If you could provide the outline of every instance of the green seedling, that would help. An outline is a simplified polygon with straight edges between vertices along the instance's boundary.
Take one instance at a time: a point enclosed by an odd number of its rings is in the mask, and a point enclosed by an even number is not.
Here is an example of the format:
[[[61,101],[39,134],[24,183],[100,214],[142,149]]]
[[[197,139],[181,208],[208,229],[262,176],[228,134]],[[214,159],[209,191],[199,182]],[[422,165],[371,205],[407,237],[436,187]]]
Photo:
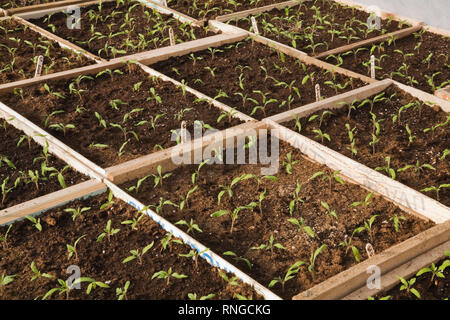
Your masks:
[[[4,235],[0,235],[0,242],[2,245],[5,251],[8,247],[7,240],[8,239],[8,235],[13,225],[14,224],[10,224],[7,230]]]
[[[33,225],[35,228],[41,232],[42,230],[42,226],[40,222],[40,218],[37,219],[31,216],[26,216],[25,218],[29,220]]]
[[[401,223],[401,220],[405,221],[407,220],[406,217],[402,216],[397,215],[399,214],[395,214],[388,220],[393,221],[395,231],[398,232],[399,232],[400,227]]]
[[[269,283],[268,287],[271,288],[277,284],[279,282],[282,286],[282,290],[284,293],[284,290],[286,282],[294,278],[296,274],[300,271],[300,267],[306,263],[302,261],[297,261],[291,266],[289,268],[283,278],[279,276],[275,278]]]
[[[368,221],[364,221],[364,226],[359,227],[354,230],[354,233],[360,233],[364,231],[367,231],[368,234],[371,242],[372,244],[374,240],[374,234],[373,225],[375,221],[375,219],[380,215],[372,215]]]
[[[87,277],[79,277],[81,278],[77,278],[73,283],[73,285],[80,283],[85,282],[89,283],[87,288],[86,293],[89,295],[93,289],[96,289],[97,287],[104,288],[109,288],[109,285],[99,281],[96,281],[95,279]]]
[[[322,132],[322,130],[320,129],[313,129],[312,132],[316,134],[315,138],[319,138],[320,139],[322,144],[324,143],[324,139],[326,139],[330,142],[331,142],[331,138],[329,134]]]
[[[147,175],[137,181],[136,185],[128,187],[126,190],[129,192],[137,191],[135,192],[138,193],[140,188],[141,188],[143,182],[151,176],[149,175]]]
[[[75,256],[75,260],[78,261],[77,244],[78,246],[79,241],[83,238],[87,236],[88,235],[83,235],[76,240],[73,245],[66,244],[68,253],[68,260],[70,260],[71,259],[74,254]]]
[[[186,254],[179,254],[179,256],[187,258],[192,258],[194,262],[195,266],[195,269],[198,269],[198,257],[210,250],[207,248],[199,252],[197,251],[192,249]]]
[[[240,182],[254,177],[250,174],[242,174],[241,176],[234,178],[229,186],[224,185],[220,185],[221,190],[218,195],[218,204],[220,204],[222,197],[226,192],[231,200],[233,196],[233,193],[232,188],[235,186]]]
[[[44,278],[51,279],[56,278],[52,275],[47,273],[41,273],[37,268],[34,261],[32,261],[30,267],[34,275],[31,279],[31,281],[33,281],[42,277]]]
[[[225,282],[229,285],[234,286],[238,286],[239,284],[237,280],[239,279],[236,276],[232,277],[228,277],[226,273],[219,270],[219,274]]]
[[[72,219],[74,222],[76,218],[80,216],[81,218],[81,214],[90,210],[92,208],[90,207],[77,207],[76,209],[74,208],[70,208],[64,209],[64,212],[67,212],[72,213]]]
[[[292,169],[293,165],[300,163],[299,162],[299,160],[292,160],[292,153],[290,152],[286,155],[286,160],[283,162],[283,166],[285,166],[285,169],[288,174],[292,174]]]
[[[375,170],[378,171],[385,171],[387,175],[389,175],[394,181],[396,178],[396,171],[392,168],[390,166],[391,158],[388,156],[385,157],[386,166],[380,167],[376,167]]]
[[[118,296],[118,300],[127,300],[127,296],[126,296],[130,285],[130,281],[127,281],[124,286],[124,288],[116,288],[116,296]]]
[[[154,243],[154,240],[153,242],[143,248],[141,252],[139,249],[134,250],[130,250],[131,256],[129,256],[122,261],[123,264],[127,263],[137,258],[139,260],[139,264],[142,265],[142,256],[146,253],[153,247]]]
[[[209,294],[205,296],[203,296],[198,299],[197,298],[197,294],[195,293],[188,293],[188,296],[189,300],[199,300],[201,301],[213,299],[215,296],[215,294]]]
[[[409,294],[412,294],[418,298],[419,299],[421,299],[421,296],[418,290],[414,288],[413,287],[413,286],[416,282],[416,278],[412,278],[408,281],[405,279],[399,276],[396,277],[400,280],[400,281],[402,284],[400,288],[400,291],[407,290],[405,291]]]
[[[131,220],[126,220],[121,222],[122,225],[130,225],[132,231],[133,230],[138,230],[138,228],[137,226],[142,219],[143,219],[145,215],[143,212],[137,219],[133,217]]]
[[[317,119],[319,119],[319,129],[320,129],[324,119],[327,115],[329,115],[331,116],[335,114],[330,111],[323,111],[321,115],[312,115],[308,120],[308,122],[311,122]]]
[[[232,257],[234,261],[241,261],[245,262],[249,269],[253,268],[252,267],[252,265],[248,259],[237,255],[237,254],[231,251],[227,251],[223,253],[223,255]]]
[[[362,205],[363,207],[367,207],[371,204],[370,200],[372,197],[374,193],[375,192],[371,192],[365,197],[364,201],[363,201],[354,202],[348,206],[350,207],[354,207]]]
[[[421,190],[422,192],[426,192],[435,191],[436,193],[437,201],[440,201],[439,195],[440,191],[444,188],[450,188],[450,184],[442,184],[438,186],[433,186],[422,189]]]
[[[104,232],[100,234],[97,238],[97,242],[101,242],[103,240],[106,235],[109,243],[111,237],[121,231],[119,230],[121,229],[116,229],[112,227],[112,221],[110,220],[109,219],[105,228],[104,227]]]
[[[173,272],[171,266],[167,271],[163,270],[159,271],[154,273],[151,279],[153,279],[152,280],[156,278],[161,279],[165,279],[166,281],[166,285],[169,286],[171,277],[172,278],[179,279],[183,279],[188,277],[188,276],[183,274],[179,274],[175,272]]]
[[[198,190],[198,186],[196,185],[188,191],[185,197],[181,197],[182,199],[179,206],[180,211],[182,211],[184,208],[189,206],[189,202],[188,202],[190,197],[194,192]]]
[[[273,254],[273,249],[276,248],[284,250],[288,250],[280,243],[274,243],[274,237],[272,233],[271,235],[268,242],[269,243],[264,243],[258,246],[249,248],[252,250],[270,250],[271,254]]]
[[[231,219],[230,235],[231,234],[232,234],[234,226],[235,223],[239,216],[240,211],[245,210],[251,210],[258,205],[254,202],[252,202],[245,206],[240,206],[233,210],[234,211],[224,210],[220,210],[215,212],[211,214],[211,216],[216,218],[221,217],[225,215],[229,215]]]
[[[336,211],[330,209],[330,207],[326,202],[322,201],[321,202],[322,207],[324,207],[326,211],[326,213],[328,216],[332,216],[333,217],[337,220],[338,220],[338,216],[336,212]]]
[[[450,266],[450,260],[446,260],[447,262],[446,264],[444,260],[444,262],[441,266],[437,267],[433,262],[431,266],[423,268],[417,272],[416,276],[418,277],[422,275],[427,273],[431,273],[431,277],[430,282],[432,283],[434,282],[436,286],[437,284],[437,280],[436,282],[434,281],[438,279],[436,278],[441,278],[441,279],[445,278],[444,272],[447,267]]]
[[[155,188],[160,184],[162,188],[163,184],[163,180],[167,179],[168,178],[173,174],[171,173],[167,173],[163,175],[162,172],[162,166],[160,165],[158,165],[157,170],[157,174],[156,174],[151,175],[154,177],[154,188]]]
[[[419,160],[417,160],[415,165],[407,165],[404,167],[397,170],[399,172],[403,172],[410,169],[413,169],[414,173],[416,173],[419,177],[420,175],[420,174],[425,168],[431,170],[435,171],[436,169],[431,165],[426,163],[422,165],[421,166]]]
[[[345,185],[345,183],[339,175],[341,171],[342,170],[337,170],[330,173],[322,171],[319,171],[313,174],[309,180],[310,181],[311,181],[318,177],[322,177],[322,179],[323,181],[328,180],[329,184],[329,191],[332,192],[332,181],[334,180],[340,184],[343,185]]]
[[[327,246],[326,244],[323,244],[313,252],[310,258],[310,262],[308,267],[308,271],[311,273],[314,273],[315,262],[318,256]]]
[[[188,227],[187,231],[185,231],[189,234],[191,231],[195,231],[194,230],[199,232],[203,232],[199,227],[197,224],[196,225],[194,221],[191,217],[189,224],[187,221],[183,220],[181,220],[175,223],[175,225],[184,225]]]
[[[72,290],[72,286],[71,288],[68,283],[69,279],[65,281],[61,279],[57,279],[59,286],[56,287],[51,289],[43,296],[42,300],[45,300],[51,297],[53,293],[58,292],[59,296],[60,295],[64,293],[66,294],[66,300],[70,299],[69,298],[70,292]],[[73,285],[75,284],[74,282]]]
[[[301,216],[299,221],[295,218],[291,218],[287,221],[297,226],[299,232],[303,231],[307,232],[305,233],[312,238],[315,238],[315,235],[311,227],[307,226],[304,220]]]
[[[178,244],[183,244],[183,242],[181,240],[177,239],[173,239],[173,234],[171,233],[167,233],[165,237],[162,239],[161,240],[161,252],[165,250],[167,249],[165,248],[169,248],[169,252],[172,252],[172,245],[173,243]]]
[[[297,203],[302,203],[305,201],[301,198],[300,193],[302,185],[297,179],[296,184],[296,189],[294,190],[293,197],[289,204],[289,212],[292,217],[292,215],[295,209]]]

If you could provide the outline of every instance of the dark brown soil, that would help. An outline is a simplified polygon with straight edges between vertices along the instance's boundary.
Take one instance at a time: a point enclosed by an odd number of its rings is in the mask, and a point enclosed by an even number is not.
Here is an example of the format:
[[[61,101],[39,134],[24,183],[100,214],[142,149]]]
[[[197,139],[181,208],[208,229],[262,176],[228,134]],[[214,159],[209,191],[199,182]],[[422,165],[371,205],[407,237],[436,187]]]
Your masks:
[[[315,84],[320,84],[323,99],[352,89],[350,78],[336,73],[332,73],[311,65],[306,66],[302,62],[259,43],[246,40],[245,41],[217,48],[213,56],[211,50],[205,50],[194,54],[197,60],[193,60],[192,56],[174,57],[162,62],[156,63],[152,67],[169,76],[179,80],[185,80],[191,87],[243,112],[259,120],[315,101]],[[265,112],[261,109],[255,110],[256,105],[264,105],[264,97],[256,90],[259,90],[266,95],[266,105]],[[325,84],[326,81],[333,81],[334,76],[334,84],[345,86],[343,89],[333,88]],[[353,89],[365,85],[362,81],[353,79]],[[308,78],[302,86],[303,78],[313,73],[313,78]],[[239,79],[242,75],[244,89],[240,88]],[[245,103],[239,93],[247,97]],[[219,96],[220,92],[224,93],[229,97]],[[294,87],[298,89],[300,96],[296,93]],[[213,68],[214,77],[212,73],[208,68]],[[267,78],[265,72],[262,67],[267,70]]]
[[[136,210],[122,201],[114,199],[115,205],[100,211],[100,206],[107,201],[107,194],[80,201],[76,201],[62,208],[54,209],[40,216],[43,228],[41,233],[27,220],[19,221],[14,223],[7,240],[7,247],[0,247],[0,274],[17,275],[12,283],[0,288],[0,299],[41,299],[49,290],[58,286],[56,279],[66,280],[70,275],[65,272],[70,265],[78,265],[81,270],[81,277],[89,277],[108,284],[109,288],[96,288],[86,295],[87,283],[83,283],[80,290],[71,289],[69,299],[83,299],[108,300],[117,299],[116,288],[123,288],[126,282],[131,281],[126,298],[131,299],[188,299],[188,293],[196,293],[198,298],[215,293],[214,299],[233,299],[237,293],[247,297],[260,298],[252,288],[239,281],[237,286],[228,285],[220,276],[217,269],[213,269],[205,260],[199,257],[197,268],[193,259],[178,256],[181,254],[188,254],[191,248],[184,244],[173,243],[163,251],[161,240],[167,235],[158,224],[146,216],[138,223],[137,230],[132,230],[129,225],[121,225],[122,221],[139,217]],[[173,272],[189,276],[184,279],[171,278],[168,286],[165,279],[152,279],[153,273],[171,268]],[[123,260],[131,255],[129,250],[141,249],[153,242],[153,246],[142,258],[142,265],[137,258],[124,264]],[[105,237],[100,243],[95,240],[103,232],[108,220],[112,221],[112,227],[121,230],[109,239]],[[55,279],[40,278],[30,281],[34,274],[29,266],[34,262],[39,271],[54,275]],[[92,208],[72,221],[71,213],[63,212],[64,208],[88,207]],[[69,261],[66,244],[72,245],[81,235],[86,235],[77,245],[77,258],[74,254]],[[59,295],[57,291],[50,298],[55,299],[66,299],[65,294]],[[0,234],[4,234],[8,227],[0,227]]]
[[[366,243],[370,242],[377,253],[432,226],[432,223],[424,222],[401,211],[398,207],[378,196],[374,196],[368,206],[348,207],[354,202],[364,200],[368,192],[357,185],[349,183],[342,185],[333,180],[331,185],[320,177],[311,181],[310,179],[315,172],[322,171],[330,172],[327,167],[313,163],[302,157],[300,151],[282,143],[280,149],[280,166],[286,159],[287,153],[292,153],[292,161],[300,161],[292,166],[292,174],[287,173],[284,166],[281,166],[275,182],[263,179],[259,185],[254,178],[242,181],[234,185],[232,199],[225,193],[218,205],[218,195],[221,190],[221,185],[230,185],[233,179],[244,174],[255,174],[260,176],[260,165],[207,165],[201,168],[197,184],[198,188],[190,197],[188,205],[182,211],[170,205],[166,205],[158,212],[173,223],[182,220],[189,222],[192,218],[203,232],[193,231],[189,233],[217,253],[232,251],[239,256],[248,259],[252,265],[251,270],[244,261],[236,261],[228,256],[223,256],[267,287],[276,276],[284,277],[289,267],[299,260],[309,263],[311,254],[323,244],[327,245],[324,251],[317,257],[313,273],[308,272],[305,264],[296,277],[286,282],[284,292],[279,283],[271,289],[284,298],[289,298],[356,264],[351,251],[347,252],[339,244],[373,215],[378,215],[373,226],[373,241],[366,232],[355,234],[352,242],[360,251],[362,260],[367,258],[365,250]],[[138,192],[132,191],[129,193],[146,205],[157,205],[160,201],[160,197],[178,204],[192,187],[191,176],[197,169],[197,165],[187,165],[178,168],[160,185],[155,188],[153,178],[149,177],[142,183]],[[265,198],[262,202],[262,214],[258,207],[240,211],[231,234],[231,218],[227,215],[217,218],[211,217],[212,213],[221,210],[231,210],[258,201],[260,194],[266,190]],[[314,240],[287,220],[291,218],[304,219],[306,225],[311,227],[315,234]],[[289,204],[293,197],[297,179],[302,185],[299,196],[305,202],[296,204],[292,217],[289,213]],[[252,250],[251,248],[268,243],[272,234],[274,238],[273,244],[280,243],[286,250],[273,248],[273,253],[269,250]],[[402,220],[399,232],[395,232],[393,224],[389,219],[395,215],[403,215],[407,220]],[[327,215],[321,201],[327,202],[331,209],[337,211],[338,219]],[[136,184],[136,180],[121,186],[127,188]]]
[[[0,84],[21,80],[34,77],[36,68],[36,64],[32,59],[42,54],[44,58],[42,73],[43,75],[89,65],[96,62],[67,49],[61,48],[59,44],[46,38],[13,20],[0,21],[0,60]],[[49,54],[46,56],[46,47],[49,47]],[[19,43],[11,39],[19,39]],[[10,50],[15,52],[11,55]],[[31,46],[36,46],[35,50]],[[31,44],[27,45],[28,40]],[[13,61],[13,67],[10,66]],[[7,35],[5,30],[8,30]]]
[[[289,9],[275,9],[271,11],[262,13],[255,16],[260,34],[268,38],[293,47],[309,54],[319,53],[349,44],[371,38],[390,32],[396,31],[407,26],[405,23],[401,25],[396,21],[382,20],[381,26],[381,30],[372,29],[368,29],[367,22],[370,15],[364,11],[354,10],[346,6],[330,1],[327,0],[323,1],[312,1],[306,2],[300,6],[296,6]],[[248,17],[239,19],[238,26],[247,30],[253,31],[251,20]],[[313,42],[305,36],[312,34]],[[331,30],[338,32],[332,36]],[[235,21],[229,21],[230,24],[235,24]]]
[[[182,90],[171,83],[152,78],[140,68],[132,65],[121,69],[124,75],[113,73],[113,79],[110,75],[104,74],[94,80],[83,79],[80,84],[80,90],[87,90],[81,93],[81,98],[75,93],[70,94],[69,86],[74,80],[63,80],[47,82],[52,91],[63,94],[66,98],[62,99],[47,93],[42,84],[24,89],[24,100],[18,95],[10,94],[1,98],[4,103],[13,108],[44,129],[98,165],[106,167],[121,163],[150,153],[176,145],[176,141],[171,141],[172,134],[171,130],[181,129],[181,121],[186,121],[188,132],[194,134],[194,121],[201,121],[220,130],[240,124],[240,120],[232,118],[230,123],[227,116],[217,124],[217,119],[222,114],[220,110],[203,101],[198,101],[192,94],[188,93],[184,96]],[[65,133],[49,126],[56,123],[73,124],[76,129],[67,129]],[[112,127],[110,123],[119,124],[129,132],[134,131],[138,135],[139,141],[130,132],[125,137],[120,128]],[[66,111],[50,118],[47,129],[45,126],[46,116],[58,110]],[[161,98],[161,104],[154,99],[145,101],[153,96],[150,92],[150,88],[154,88],[156,93]],[[110,103],[117,99],[127,104],[118,105],[119,110],[114,110]],[[100,124],[95,111],[106,121],[106,128]],[[159,115],[165,115],[156,121],[155,129],[152,128],[151,121]],[[137,82],[142,82],[139,91],[134,91],[133,88]],[[186,110],[179,120],[175,115],[184,110]],[[122,150],[123,154],[119,157],[119,152],[126,141],[127,143]],[[137,109],[144,109],[137,112],[129,113]],[[145,124],[138,125],[141,121],[147,121]],[[84,109],[76,111],[81,105]],[[124,116],[130,114],[124,122]],[[109,147],[95,146],[99,144]]]
[[[214,19],[218,16],[260,7],[277,3],[285,2],[287,0],[264,0],[252,1],[248,0],[234,1],[237,5],[233,5],[231,1],[223,0],[196,0],[196,7],[192,6],[192,1],[184,0],[167,0],[167,5],[171,8],[197,19],[208,19],[206,20]]]
[[[161,14],[135,0],[130,0],[124,5],[117,6],[115,1],[103,3],[101,12],[97,4],[81,8],[81,29],[67,29],[67,13],[56,13],[50,17],[46,16],[38,19],[31,19],[30,21],[43,28],[69,41],[102,58],[108,59],[167,46],[170,46],[169,29],[173,29],[176,44],[205,37],[215,34],[199,27],[192,27],[187,23],[181,23],[171,15]],[[98,19],[90,15],[99,14]],[[54,30],[48,25],[55,25]],[[128,13],[128,21],[125,19]],[[107,35],[111,35],[110,40]]]
[[[432,273],[429,272],[421,275],[419,277],[415,276],[416,280],[415,284],[412,287],[418,291],[422,300],[448,300],[450,297],[450,269],[448,266],[443,273],[445,278],[442,278],[435,276],[432,281]],[[400,290],[402,283],[392,289],[377,296],[376,299],[389,296],[391,300],[419,300],[413,293],[408,293],[407,290]],[[442,260],[435,264],[438,269],[448,258]]]
[[[449,156],[441,159],[446,149],[450,149],[450,137],[449,124],[443,127],[438,128],[433,132],[423,133],[425,129],[447,121],[448,114],[436,106],[432,108],[424,104],[420,110],[412,107],[402,112],[400,122],[393,123],[391,114],[398,115],[399,109],[403,106],[418,100],[395,87],[391,86],[384,91],[386,97],[396,94],[390,101],[378,102],[374,104],[373,111],[377,120],[384,119],[381,123],[380,141],[375,148],[375,154],[369,144],[372,140],[372,126],[370,111],[370,105],[366,105],[356,111],[352,110],[351,117],[347,119],[348,107],[332,111],[334,115],[326,115],[320,129],[330,135],[331,142],[325,139],[323,144],[348,157],[352,157],[352,153],[349,149],[351,144],[345,124],[349,124],[351,128],[356,128],[354,132],[356,142],[355,147],[358,153],[353,158],[373,169],[386,166],[385,158],[389,156],[391,160],[390,167],[397,171],[407,165],[426,164],[432,165],[436,170],[423,168],[416,173],[411,169],[401,172],[396,172],[397,180],[419,191],[428,187],[441,185],[450,183],[450,175]],[[309,122],[310,117],[314,115],[321,116],[323,110],[301,120],[302,127],[301,134],[320,142],[313,130],[319,129],[319,119]],[[450,207],[450,188],[442,188],[439,194],[439,201],[445,205]],[[285,125],[293,130],[298,131],[294,119]],[[412,143],[409,142],[409,135],[406,130],[407,124],[415,137]],[[424,192],[427,196],[437,199],[436,191]],[[390,176],[386,171],[382,170],[381,172]]]
[[[400,82],[422,90],[429,93],[434,93],[435,89],[450,84],[450,70],[449,66],[450,38],[428,32],[424,32],[420,37],[418,32],[413,35],[400,39],[390,45],[385,42],[380,49],[374,49],[373,54],[376,59],[376,66],[383,69],[376,69],[376,78],[380,80],[387,78],[391,78]],[[370,75],[370,51],[373,47],[367,47],[365,51],[358,51],[356,58],[353,53],[344,53],[340,55],[343,59],[342,67],[357,72],[364,75]],[[328,57],[326,61],[332,63],[336,63],[336,58]],[[434,85],[428,83],[429,77],[435,75],[433,81]],[[432,53],[429,64],[423,61]],[[407,71],[401,66],[406,63]],[[422,43],[418,49],[414,48],[420,43]],[[368,67],[363,65],[363,63],[368,63]],[[383,56],[381,63],[378,60]],[[399,49],[401,52],[394,52]]]
[[[0,145],[0,183],[3,183],[9,176],[9,181],[5,184],[9,188],[13,187],[17,178],[20,178],[20,183],[11,192],[7,193],[3,204],[0,203],[0,210],[4,209],[52,192],[60,190],[62,187],[58,181],[57,176],[50,177],[51,172],[46,172],[42,173],[41,164],[45,159],[35,159],[43,156],[43,148],[32,140],[28,143],[28,139],[26,139],[17,147],[19,141],[24,133],[9,125],[3,122],[3,125],[0,129],[0,134],[2,142]],[[85,180],[85,177],[79,173],[69,168],[63,174],[66,185],[70,186]],[[65,166],[64,162],[49,154],[47,167],[62,170]],[[40,179],[38,183],[38,190],[34,182],[30,182],[29,169],[34,172],[38,172]],[[4,158],[10,161],[14,165],[16,169],[8,165]],[[3,192],[0,196],[0,202],[3,195]]]

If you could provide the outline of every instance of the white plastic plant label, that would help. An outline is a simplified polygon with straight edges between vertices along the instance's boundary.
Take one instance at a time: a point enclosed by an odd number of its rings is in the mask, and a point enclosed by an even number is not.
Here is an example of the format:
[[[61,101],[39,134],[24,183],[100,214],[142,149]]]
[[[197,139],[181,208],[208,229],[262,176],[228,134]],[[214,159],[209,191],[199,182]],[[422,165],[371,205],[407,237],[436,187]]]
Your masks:
[[[40,77],[42,73],[43,64],[44,60],[44,57],[41,55],[40,55],[37,60],[35,73],[34,77]]]
[[[373,247],[370,243],[367,243],[365,248],[366,250],[366,252],[368,256],[368,258],[370,258],[374,256],[375,256],[375,251]]]
[[[253,31],[255,34],[259,34],[259,31],[258,26],[256,20],[254,16],[252,16],[251,19],[253,30]]]
[[[316,102],[321,100],[321,97],[320,86],[321,85],[317,84],[315,86]]]
[[[375,79],[376,74],[375,73],[375,57],[373,54],[371,57],[371,78],[374,79]]]
[[[186,121],[182,121],[181,124],[181,143],[186,143],[187,141],[187,126]]]
[[[170,46],[174,46],[175,44],[174,32],[172,28],[169,28],[169,34],[170,42]]]

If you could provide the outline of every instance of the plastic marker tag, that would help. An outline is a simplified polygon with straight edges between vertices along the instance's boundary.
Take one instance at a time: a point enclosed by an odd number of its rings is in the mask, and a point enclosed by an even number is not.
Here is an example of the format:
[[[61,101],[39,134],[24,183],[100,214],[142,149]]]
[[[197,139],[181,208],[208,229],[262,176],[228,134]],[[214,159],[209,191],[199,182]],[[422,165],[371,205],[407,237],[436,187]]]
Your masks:
[[[368,258],[370,258],[374,256],[375,256],[375,251],[373,247],[370,243],[367,243],[365,248],[366,250],[366,252],[368,256]]]
[[[255,34],[259,34],[259,31],[258,26],[256,20],[254,16],[252,16],[251,19],[253,30],[253,31]]]
[[[316,102],[321,100],[321,97],[320,86],[321,85],[317,84],[315,86]]]
[[[35,71],[35,76],[33,77],[37,78],[35,77],[40,77],[42,73],[43,64],[44,60],[44,57],[41,55],[40,55],[37,60],[36,70]]]
[[[172,28],[169,28],[169,29],[170,45],[173,46],[175,45],[174,33]]]
[[[181,124],[181,143],[186,143],[187,141],[187,128],[186,130],[187,126],[186,121],[182,121]]]
[[[371,78],[374,79],[375,79],[375,57],[373,54],[371,57]]]

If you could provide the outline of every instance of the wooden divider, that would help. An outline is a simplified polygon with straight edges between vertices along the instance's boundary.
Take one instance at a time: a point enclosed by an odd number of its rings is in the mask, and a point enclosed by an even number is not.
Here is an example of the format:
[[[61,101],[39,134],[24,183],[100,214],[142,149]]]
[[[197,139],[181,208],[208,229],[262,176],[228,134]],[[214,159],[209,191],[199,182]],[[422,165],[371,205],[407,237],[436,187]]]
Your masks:
[[[317,111],[330,108],[343,108],[346,106],[338,104],[340,101],[350,102],[356,99],[362,99],[378,93],[384,90],[388,86],[396,83],[391,80],[387,79],[376,84],[371,85],[293,110],[263,120],[273,128],[277,128],[281,131],[280,136],[291,144],[299,148],[300,150],[313,159],[326,165],[336,170],[341,170],[342,174],[354,180],[358,183],[392,200],[403,207],[413,210],[422,216],[437,223],[441,223],[450,219],[450,209],[437,201],[378,172],[323,145],[298,133],[286,128],[279,124],[293,119],[292,115],[295,114],[299,117],[303,118]],[[448,107],[443,107],[444,111],[449,111]]]
[[[383,42],[387,40],[392,38],[397,40],[406,37],[419,30],[423,28],[423,23],[418,24],[411,27],[375,37],[360,41],[320,53],[313,55],[314,58],[320,59],[328,56],[346,52],[354,49],[371,45],[377,43]]]
[[[34,31],[46,37],[59,43],[63,47],[64,47],[81,54],[97,62],[106,62],[106,60],[99,57],[70,42],[44,29],[29,22],[20,16],[15,16],[15,19],[21,23],[27,26]]]
[[[110,181],[116,184],[120,184],[137,178],[149,173],[154,173],[160,164],[164,172],[171,171],[180,165],[173,162],[173,155],[188,154],[191,159],[194,159],[195,155],[199,154],[203,155],[203,151],[209,146],[213,144],[219,143],[224,147],[223,143],[229,138],[235,139],[246,135],[250,132],[258,133],[262,129],[268,128],[265,123],[257,121],[252,121],[194,140],[151,154],[106,169],[106,178]]]
[[[299,0],[295,0],[291,1],[287,1],[261,7],[232,13],[226,15],[218,16],[215,20],[222,22],[238,19],[252,15],[258,14],[264,12],[270,11],[274,9],[282,9],[288,7],[292,7],[298,5],[299,5]],[[303,0],[303,2],[312,1],[310,0]]]
[[[382,273],[380,279],[380,288],[369,288],[366,284],[359,289],[342,298],[344,300],[362,300],[366,299],[370,296],[374,297],[374,296],[390,290],[400,282],[398,277],[408,279],[416,274],[421,269],[439,261],[440,260],[445,258],[444,252],[450,250],[450,240],[441,244],[408,261],[402,265],[394,269],[387,273]]]
[[[247,36],[253,37],[254,41],[264,44],[288,55],[300,60],[307,64],[316,66],[323,69],[327,70],[360,80],[367,83],[373,83],[378,81],[371,78],[357,73],[331,64],[309,56],[303,52],[288,46],[279,43],[273,40],[257,35],[251,33],[242,29],[231,26],[218,21],[210,20],[210,25],[222,30],[224,32],[230,32],[231,28],[237,28],[236,32],[245,32]]]
[[[450,220],[437,225],[399,244],[395,245],[371,258],[370,258],[307,290],[293,297],[294,300],[324,300],[339,299],[343,298],[364,285],[371,274],[370,270],[372,266],[378,267],[381,274],[385,274],[424,253],[446,242],[450,239]]]
[[[57,1],[45,3],[34,5],[26,6],[15,8],[8,9],[6,10],[7,14],[11,16],[17,14],[42,10],[49,9],[62,6],[67,6],[79,4],[86,2],[88,1],[86,0],[63,0],[61,1]]]
[[[376,264],[384,274],[395,268],[433,248],[447,241],[450,237],[450,210],[446,209],[446,216],[442,217],[435,215],[434,208],[428,208],[430,212],[419,213],[414,206],[400,206],[402,209],[422,219],[434,221],[438,225],[386,250],[378,253],[373,257],[349,269],[294,297],[294,299],[339,299],[360,288],[366,281],[369,276],[366,271],[368,267]],[[164,172],[172,171],[181,164],[173,163],[171,155],[175,153],[172,149],[158,155],[152,155],[129,162],[125,164],[107,169],[107,181],[111,180],[118,184],[156,172],[157,165],[161,165]],[[309,161],[316,162],[327,165],[334,170],[342,170],[340,175],[345,181],[357,184],[369,190],[382,195],[373,187],[373,183],[367,183],[367,179],[372,181],[373,177],[369,175],[363,179],[355,179],[354,175],[348,175],[348,171],[343,169],[342,164],[336,161],[330,166],[331,161],[324,161],[307,150],[292,141],[285,129],[267,119],[260,122],[250,122],[240,126],[243,128],[252,129],[256,131],[263,129],[278,129],[280,133],[280,139],[289,143],[303,152]],[[192,155],[197,151],[201,151],[213,143],[218,143],[223,146],[224,133],[220,133],[215,137],[209,137],[202,141],[202,144],[193,142],[188,144],[177,146],[178,150],[175,155],[181,150],[186,154]],[[239,135],[247,135],[245,131],[239,132],[236,127],[228,130],[234,133],[235,138]],[[388,196],[383,197],[397,205],[399,204]],[[266,122],[267,126],[263,126],[261,122]],[[322,156],[331,158],[326,153]],[[401,190],[404,191],[405,187],[401,185]],[[420,194],[421,199],[427,198]],[[320,149],[314,151],[321,153]]]
[[[147,5],[148,7],[156,9],[159,12],[165,14],[172,15],[178,20],[182,22],[186,22],[191,23],[194,25],[202,27],[204,26],[206,21],[205,20],[201,20],[195,19],[175,10],[170,8],[171,7],[166,7],[150,0],[146,1],[147,0],[138,0],[138,1]]]
[[[99,180],[94,179],[48,194],[22,203],[0,211],[0,225],[7,224],[22,218],[28,215],[32,215],[44,212],[55,207],[61,206],[73,200],[91,196],[106,191],[106,186]]]
[[[395,82],[389,79],[385,79],[385,80],[373,83],[369,85],[319,101],[284,112],[267,118],[277,123],[281,123],[293,120],[293,114],[301,118],[323,109],[338,109],[345,106],[338,104],[341,102],[350,102],[350,103],[356,99],[361,100],[378,93],[382,91],[394,83]]]

